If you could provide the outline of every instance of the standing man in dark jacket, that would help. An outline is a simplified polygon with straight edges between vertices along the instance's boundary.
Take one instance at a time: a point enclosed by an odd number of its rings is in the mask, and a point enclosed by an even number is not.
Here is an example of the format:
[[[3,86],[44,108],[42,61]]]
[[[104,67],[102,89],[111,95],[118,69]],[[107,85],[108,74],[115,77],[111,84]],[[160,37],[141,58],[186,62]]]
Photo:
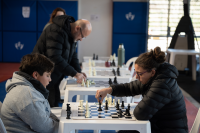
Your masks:
[[[99,102],[99,98],[102,97],[101,102],[102,102],[104,98],[108,93],[114,96],[133,96],[141,94],[143,95],[143,98],[138,104],[134,110],[134,115],[137,120],[149,120],[151,123],[151,133],[188,133],[187,119],[184,98],[176,80],[178,73],[177,69],[173,66],[167,63],[164,63],[165,59],[165,53],[160,50],[160,47],[157,47],[149,52],[141,54],[136,61],[135,64],[136,77],[138,80],[129,83],[117,85],[112,85],[108,88],[102,89],[97,91],[96,97]],[[118,133],[123,132],[122,130]],[[133,131],[129,132],[132,133]]]
[[[80,20],[74,21],[76,20],[72,17],[67,15],[61,15],[63,16],[58,16],[53,19],[53,23],[45,29],[42,33],[35,46],[33,50],[33,53],[39,53],[44,55],[50,59],[55,63],[55,68],[51,75],[52,80],[48,86],[46,87],[49,91],[49,96],[48,100],[50,104],[51,107],[57,107],[60,100],[60,94],[59,85],[64,76],[71,76],[76,78],[78,83],[81,83],[83,79],[86,79],[86,75],[83,73],[81,73],[81,69],[79,64],[79,60],[78,60],[76,51],[77,41],[82,41],[82,39],[86,38],[91,32],[92,31],[92,27],[90,22],[86,20]]]

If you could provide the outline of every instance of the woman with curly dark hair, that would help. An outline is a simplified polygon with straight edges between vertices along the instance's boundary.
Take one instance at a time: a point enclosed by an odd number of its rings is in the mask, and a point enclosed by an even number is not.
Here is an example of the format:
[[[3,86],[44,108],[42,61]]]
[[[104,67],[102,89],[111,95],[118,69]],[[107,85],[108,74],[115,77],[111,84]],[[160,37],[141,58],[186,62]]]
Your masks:
[[[151,123],[151,133],[188,133],[187,118],[186,113],[186,109],[183,95],[177,83],[176,79],[178,75],[178,71],[174,66],[169,64],[165,62],[165,53],[161,51],[160,47],[157,47],[149,52],[141,54],[137,59],[135,63],[136,78],[139,79],[129,83],[116,85],[112,85],[108,88],[105,88],[97,91],[96,96],[97,100],[102,102],[104,98],[107,94],[111,94],[111,95],[120,97],[127,96],[133,96],[142,94],[143,98],[138,104],[135,108],[133,114],[137,120],[149,120]],[[119,133],[132,133],[136,131],[119,131]],[[98,98],[102,97],[101,100]]]

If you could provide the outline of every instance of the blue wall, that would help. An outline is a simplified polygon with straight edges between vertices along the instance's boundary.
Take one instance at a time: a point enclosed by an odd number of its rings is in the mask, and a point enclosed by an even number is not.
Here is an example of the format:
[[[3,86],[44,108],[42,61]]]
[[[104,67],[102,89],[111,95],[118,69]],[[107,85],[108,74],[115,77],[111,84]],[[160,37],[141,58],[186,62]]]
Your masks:
[[[147,2],[113,2],[113,33],[112,50],[112,54],[115,53],[117,54],[117,51],[120,43],[124,43],[125,53],[125,62],[130,59],[130,58],[135,57],[144,52],[146,52],[147,48],[147,38],[148,32],[147,34],[148,24],[148,9],[149,3]]]
[[[44,27],[49,20],[52,12],[55,8],[60,7],[66,10],[66,14],[73,16],[77,21],[78,15],[78,2],[76,1],[68,1],[36,0],[0,0],[0,54],[0,62],[20,62],[21,58],[25,55],[31,53],[37,41],[37,40],[40,36]],[[30,14],[26,14],[21,11],[24,10],[29,10],[30,8]]]

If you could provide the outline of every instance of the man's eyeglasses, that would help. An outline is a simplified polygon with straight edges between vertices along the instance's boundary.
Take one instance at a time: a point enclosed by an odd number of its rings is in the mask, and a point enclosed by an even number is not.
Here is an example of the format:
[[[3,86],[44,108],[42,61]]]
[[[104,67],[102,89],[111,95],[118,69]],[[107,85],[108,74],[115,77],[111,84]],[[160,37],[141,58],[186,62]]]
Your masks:
[[[135,68],[134,70],[139,77],[143,75],[144,73],[149,72],[152,70],[147,70],[147,71],[139,73],[135,71]]]
[[[82,39],[85,39],[85,37],[83,36],[81,28],[80,27],[80,31],[81,33]]]

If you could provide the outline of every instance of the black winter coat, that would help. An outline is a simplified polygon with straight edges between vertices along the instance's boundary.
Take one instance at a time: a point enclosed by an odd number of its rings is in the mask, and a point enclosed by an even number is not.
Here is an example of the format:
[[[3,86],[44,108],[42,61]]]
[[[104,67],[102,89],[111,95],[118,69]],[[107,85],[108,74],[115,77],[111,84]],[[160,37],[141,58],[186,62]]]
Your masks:
[[[186,109],[183,95],[177,83],[176,79],[178,75],[178,73],[177,69],[173,66],[167,63],[163,63],[157,70],[155,76],[149,80],[147,84],[143,85],[139,80],[134,81],[129,83],[117,85],[113,85],[112,88],[113,90],[112,95],[115,96],[133,96],[142,94],[143,98],[138,104],[134,110],[134,116],[135,116],[137,120],[149,120],[151,123],[151,129],[152,133],[188,133],[187,118],[186,113]]]
[[[75,20],[73,17],[66,15],[61,15],[63,16],[58,16],[53,19],[53,24],[50,25],[43,31],[34,48],[33,53],[39,53],[44,55],[50,59],[55,63],[55,67],[53,72],[51,75],[52,80],[51,83],[52,84],[56,83],[64,77],[64,75],[74,77],[77,72],[81,72],[81,70],[77,56],[76,49],[76,44],[73,40],[71,33],[71,28],[70,23],[75,22]]]

